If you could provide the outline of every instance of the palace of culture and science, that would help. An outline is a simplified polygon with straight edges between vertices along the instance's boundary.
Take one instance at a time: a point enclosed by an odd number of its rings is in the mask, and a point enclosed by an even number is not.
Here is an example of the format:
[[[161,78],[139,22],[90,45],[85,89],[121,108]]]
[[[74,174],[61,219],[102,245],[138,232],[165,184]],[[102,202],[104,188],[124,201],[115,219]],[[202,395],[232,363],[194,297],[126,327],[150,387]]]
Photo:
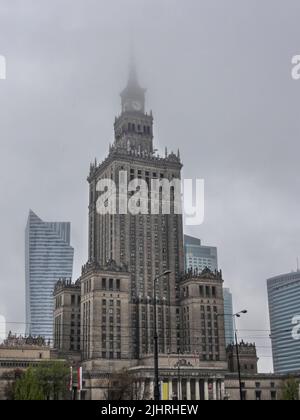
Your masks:
[[[104,179],[111,179],[118,187],[120,171],[127,172],[129,180],[142,179],[150,186],[152,179],[180,179],[182,164],[179,153],[166,153],[164,157],[157,157],[153,143],[153,114],[145,111],[145,89],[140,87],[134,66],[132,66],[127,86],[121,94],[122,109],[114,124],[115,138],[107,157],[101,164],[92,163],[88,177],[89,189],[89,257],[80,277],[75,284],[62,280],[58,282],[55,289],[54,338],[55,348],[60,352],[79,354],[84,374],[84,384],[87,399],[104,399],[107,391],[109,374],[126,369],[133,372],[139,383],[140,398],[149,398],[153,395],[154,309],[154,279],[168,270],[172,273],[157,282],[156,300],[159,353],[159,374],[162,392],[167,393],[169,398],[208,399],[208,393],[212,394],[213,399],[222,399],[224,395],[224,380],[227,367],[225,341],[223,287],[222,272],[206,270],[201,273],[184,271],[183,217],[172,209],[171,214],[121,214],[98,214],[97,201],[100,193],[97,187],[98,182]]]

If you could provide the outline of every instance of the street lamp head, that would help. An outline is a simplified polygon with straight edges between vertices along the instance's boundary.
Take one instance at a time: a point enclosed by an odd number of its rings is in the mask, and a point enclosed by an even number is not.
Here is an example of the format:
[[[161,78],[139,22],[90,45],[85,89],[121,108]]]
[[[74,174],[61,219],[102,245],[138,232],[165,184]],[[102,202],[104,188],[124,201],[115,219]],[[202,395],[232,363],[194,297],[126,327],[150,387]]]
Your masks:
[[[169,270],[168,270],[164,272],[164,276],[167,276],[171,274],[173,272]]]
[[[246,310],[241,311],[242,314],[247,314],[249,312]]]

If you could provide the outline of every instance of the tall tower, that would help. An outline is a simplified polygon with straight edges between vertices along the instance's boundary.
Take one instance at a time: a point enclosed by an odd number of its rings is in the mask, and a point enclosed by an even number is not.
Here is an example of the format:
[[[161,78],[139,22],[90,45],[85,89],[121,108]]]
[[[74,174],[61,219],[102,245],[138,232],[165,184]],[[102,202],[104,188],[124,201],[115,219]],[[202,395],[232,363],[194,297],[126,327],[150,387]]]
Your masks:
[[[121,114],[114,120],[115,138],[106,160],[99,165],[96,163],[91,165],[88,181],[90,186],[89,221],[89,262],[104,267],[109,261],[113,261],[119,266],[126,266],[131,276],[129,287],[130,305],[130,315],[131,357],[138,358],[153,352],[153,329],[154,323],[153,300],[153,282],[155,277],[167,270],[171,270],[172,274],[167,278],[162,278],[157,288],[159,343],[160,354],[175,353],[180,345],[180,297],[179,282],[184,270],[183,239],[183,227],[182,216],[174,213],[174,191],[171,191],[171,214],[137,214],[113,214],[99,215],[96,210],[99,193],[96,188],[99,181],[105,178],[112,179],[119,188],[119,172],[127,171],[127,182],[136,179],[143,179],[151,189],[151,179],[166,180],[180,179],[182,166],[179,155],[166,153],[164,158],[155,156],[153,145],[153,115],[145,111],[145,89],[140,87],[134,65],[132,64],[127,85],[121,94]]]

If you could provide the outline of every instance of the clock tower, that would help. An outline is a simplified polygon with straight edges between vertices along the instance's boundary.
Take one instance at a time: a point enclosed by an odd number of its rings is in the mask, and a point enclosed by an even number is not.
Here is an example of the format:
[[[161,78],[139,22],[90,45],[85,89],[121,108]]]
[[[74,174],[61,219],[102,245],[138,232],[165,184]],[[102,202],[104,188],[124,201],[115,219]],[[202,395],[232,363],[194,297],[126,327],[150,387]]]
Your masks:
[[[120,116],[116,118],[114,126],[115,132],[115,144],[116,148],[129,150],[135,153],[141,153],[149,156],[153,154],[153,117],[151,111],[149,115],[145,111],[145,97],[146,89],[140,87],[138,80],[135,65],[131,64],[128,82],[126,88],[121,93],[121,106],[122,110]]]
[[[97,209],[97,202],[100,193],[97,189],[98,181],[105,179],[113,180],[118,189],[121,172],[127,172],[127,183],[133,180],[142,180],[149,186],[150,199],[152,180],[171,182],[175,179],[181,179],[182,164],[179,155],[166,152],[164,157],[157,155],[153,146],[153,115],[145,111],[145,89],[140,87],[134,66],[130,70],[129,79],[126,87],[121,94],[122,109],[114,124],[115,137],[114,144],[110,146],[108,156],[99,166],[96,162],[91,165],[88,181],[90,186],[89,223],[89,266],[97,265],[104,270],[103,281],[107,278],[108,284],[107,296],[114,294],[109,289],[109,281],[114,279],[113,274],[105,274],[108,264],[126,270],[125,276],[126,308],[121,308],[122,316],[118,318],[124,325],[125,333],[118,333],[118,337],[113,335],[113,330],[118,327],[113,318],[108,326],[109,317],[104,316],[102,333],[99,327],[99,313],[106,313],[105,307],[101,308],[103,296],[97,295],[98,302],[90,304],[97,312],[94,332],[88,333],[88,327],[82,335],[90,334],[90,339],[86,339],[85,357],[90,358],[96,357],[96,352],[105,359],[120,358],[119,350],[113,351],[117,341],[121,341],[121,358],[137,359],[145,355],[153,354],[153,335],[154,309],[153,304],[154,286],[153,279],[168,270],[172,272],[168,277],[161,278],[156,290],[159,299],[157,303],[159,334],[159,352],[163,354],[174,353],[180,346],[180,279],[184,271],[183,238],[183,224],[182,215],[175,212],[174,199],[174,190],[170,191],[171,209],[170,214],[152,214],[150,200],[147,214],[140,212],[133,214],[129,211],[112,214],[98,214]],[[96,340],[103,332],[104,339],[98,350],[93,354],[91,341]],[[115,279],[122,283],[121,271],[117,271]],[[131,198],[132,191],[124,194],[126,201]],[[122,298],[122,291],[116,290],[117,300]],[[85,305],[85,315],[90,310]],[[124,338],[129,343],[123,344]],[[108,336],[113,337],[109,343]],[[160,192],[161,203],[163,198]]]

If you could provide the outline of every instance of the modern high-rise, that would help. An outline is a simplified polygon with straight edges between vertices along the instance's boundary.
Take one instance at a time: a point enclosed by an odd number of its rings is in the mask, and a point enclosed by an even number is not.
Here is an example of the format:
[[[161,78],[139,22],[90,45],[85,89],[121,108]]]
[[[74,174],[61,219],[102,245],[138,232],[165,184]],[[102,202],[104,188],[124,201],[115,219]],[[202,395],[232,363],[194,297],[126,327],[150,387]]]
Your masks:
[[[271,330],[271,334],[273,357],[274,369],[275,373],[288,373],[300,371],[300,336],[299,332],[300,316],[300,271],[274,277],[267,280],[269,307]]]
[[[185,269],[188,270],[190,269],[199,271],[199,272],[203,271],[206,267],[213,271],[218,270],[218,266],[217,247],[203,246],[200,239],[185,235],[184,238],[185,262]]]
[[[233,303],[232,294],[229,288],[225,288],[223,289],[224,299],[224,312],[225,332],[225,336],[226,346],[228,346],[234,343],[234,330],[233,309]]]
[[[26,280],[26,334],[34,336],[42,336],[47,339],[52,339],[53,335],[53,294],[54,286],[60,278],[72,278],[74,250],[70,245],[70,223],[62,222],[45,222],[38,217],[34,212],[30,210],[25,233],[25,258]]]

